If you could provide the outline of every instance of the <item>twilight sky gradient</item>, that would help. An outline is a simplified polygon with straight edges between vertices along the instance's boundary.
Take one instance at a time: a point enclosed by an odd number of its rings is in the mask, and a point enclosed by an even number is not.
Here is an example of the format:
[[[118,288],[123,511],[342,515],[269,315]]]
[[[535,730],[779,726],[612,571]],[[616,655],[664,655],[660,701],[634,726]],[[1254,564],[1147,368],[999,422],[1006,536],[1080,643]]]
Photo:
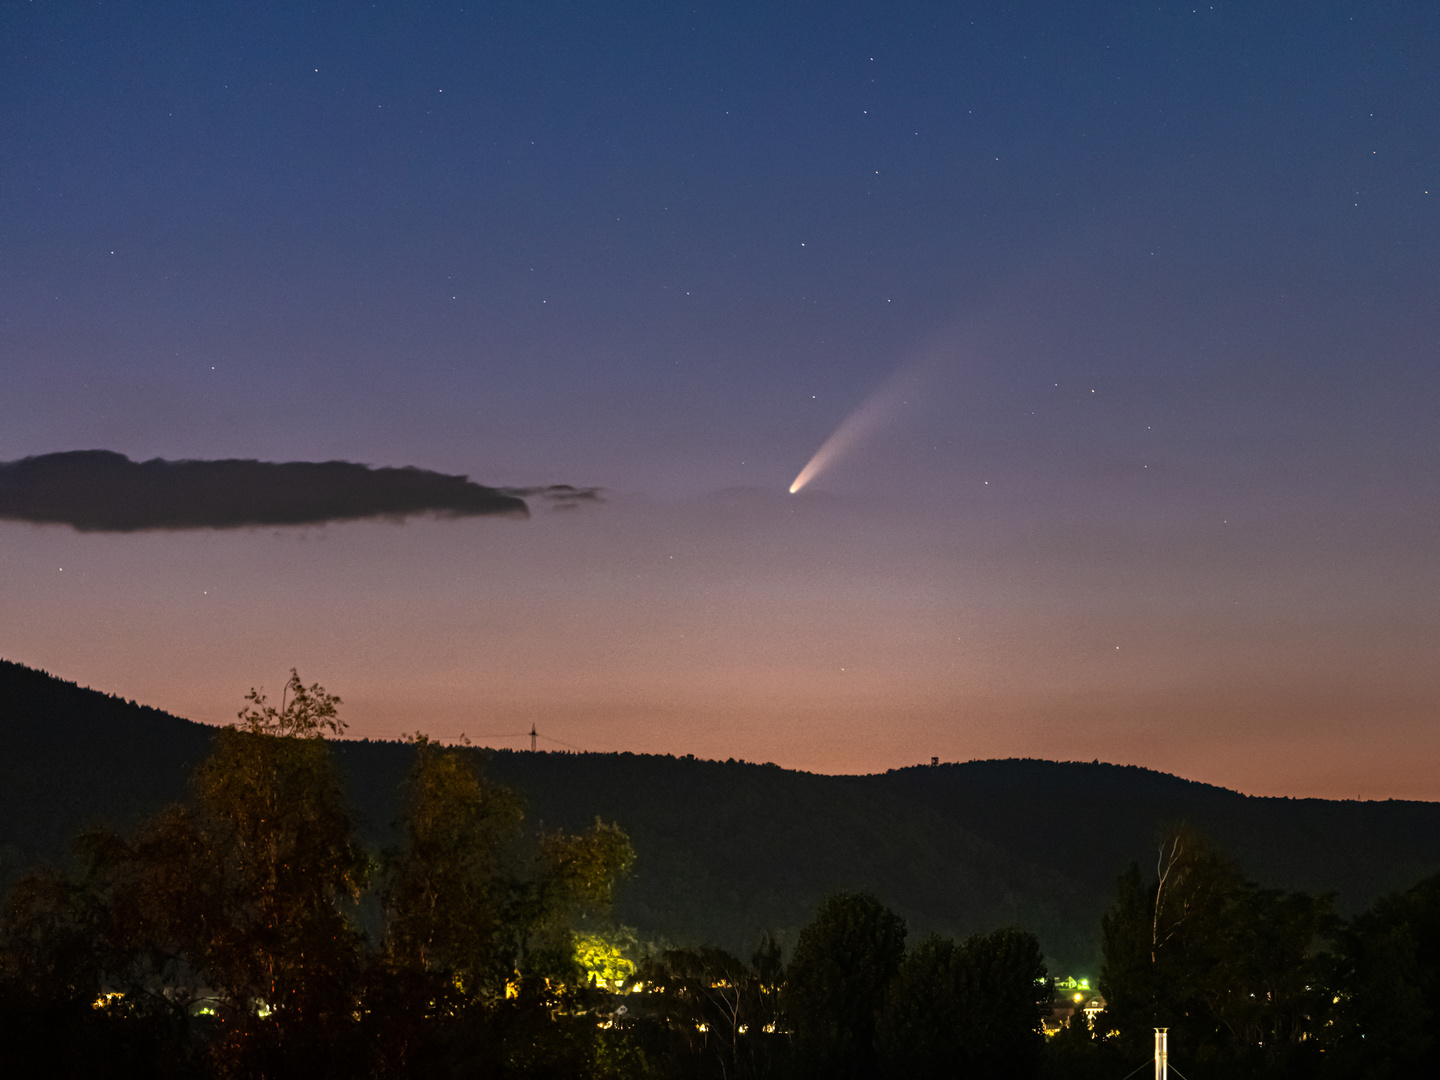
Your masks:
[[[130,456],[414,465],[493,486],[601,485],[606,502],[529,518],[358,522],[305,528],[111,534],[0,522],[0,655],[204,721],[229,721],[252,683],[278,690],[291,665],[341,695],[355,736],[416,731],[511,746],[531,723],[568,746],[740,757],[823,771],[870,771],[920,761],[1032,755],[1136,763],[1262,794],[1440,798],[1440,65],[1440,6],[1408,3],[753,4],[77,3],[0,3],[0,460],[99,447]],[[786,488],[839,423],[888,386],[879,422],[798,495]]]

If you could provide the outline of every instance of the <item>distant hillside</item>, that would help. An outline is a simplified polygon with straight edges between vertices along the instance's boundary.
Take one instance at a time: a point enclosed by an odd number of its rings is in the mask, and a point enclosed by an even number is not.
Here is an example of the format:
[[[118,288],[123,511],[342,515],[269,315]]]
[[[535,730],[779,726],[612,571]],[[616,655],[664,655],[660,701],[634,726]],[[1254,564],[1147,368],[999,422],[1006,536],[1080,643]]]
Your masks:
[[[873,776],[821,776],[755,764],[631,754],[568,754],[497,751],[490,758],[491,775],[525,793],[533,821],[577,829],[600,817],[625,827],[640,855],[635,873],[618,896],[617,917],[646,936],[717,943],[747,951],[763,928],[791,939],[824,894],[842,888],[870,888],[905,916],[915,934],[933,929],[962,934],[1012,923],[1036,930],[1050,955],[1072,973],[1096,971],[1098,922],[1119,873],[1131,861],[1151,862],[1158,832],[1169,822],[1188,820],[1234,854],[1248,874],[1268,885],[1338,893],[1344,910],[1359,910],[1379,895],[1440,869],[1440,804],[1411,802],[1365,803],[1257,798],[1135,767],[1026,760],[992,761],[904,769]],[[62,860],[76,831],[98,820],[127,825],[184,794],[187,775],[207,750],[212,729],[0,660],[0,885],[34,859]],[[411,749],[402,744],[353,741],[336,744],[367,836],[377,846],[387,843]]]
[[[99,820],[129,826],[157,807],[183,796],[189,771],[206,753],[212,732],[210,728],[126,700],[92,691],[10,662],[0,661],[0,830],[0,884],[8,885],[19,864],[38,858],[54,860],[63,856],[77,830]]]

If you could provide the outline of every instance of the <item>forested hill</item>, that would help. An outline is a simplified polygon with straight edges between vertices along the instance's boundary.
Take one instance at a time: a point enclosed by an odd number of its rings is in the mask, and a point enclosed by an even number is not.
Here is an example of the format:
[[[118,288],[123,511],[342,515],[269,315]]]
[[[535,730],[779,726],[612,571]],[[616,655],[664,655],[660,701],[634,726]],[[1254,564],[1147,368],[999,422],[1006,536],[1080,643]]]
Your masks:
[[[1049,954],[1073,973],[1094,973],[1098,921],[1118,875],[1131,860],[1153,864],[1156,837],[1165,824],[1187,820],[1235,856],[1248,874],[1269,886],[1338,892],[1343,910],[1364,908],[1377,896],[1440,869],[1440,803],[1260,799],[1136,767],[1024,760],[922,766],[868,776],[822,776],[757,764],[629,754],[568,754],[497,751],[490,758],[491,775],[525,793],[532,821],[577,829],[600,817],[618,822],[631,836],[639,858],[634,876],[619,893],[617,917],[645,937],[719,944],[747,952],[763,928],[792,937],[827,892],[868,887],[907,918],[913,932],[937,929],[961,934],[1015,923],[1036,931]],[[99,820],[127,826],[185,793],[186,776],[208,749],[210,728],[0,660],[0,886],[32,860],[60,860],[77,830]],[[360,818],[373,845],[386,844],[411,750],[402,744],[353,741],[336,744]]]
[[[0,883],[8,883],[19,861],[36,858],[54,859],[66,852],[77,830],[98,820],[129,826],[156,807],[183,796],[189,772],[207,751],[213,729],[130,701],[86,689],[23,666],[0,660],[0,876]]]

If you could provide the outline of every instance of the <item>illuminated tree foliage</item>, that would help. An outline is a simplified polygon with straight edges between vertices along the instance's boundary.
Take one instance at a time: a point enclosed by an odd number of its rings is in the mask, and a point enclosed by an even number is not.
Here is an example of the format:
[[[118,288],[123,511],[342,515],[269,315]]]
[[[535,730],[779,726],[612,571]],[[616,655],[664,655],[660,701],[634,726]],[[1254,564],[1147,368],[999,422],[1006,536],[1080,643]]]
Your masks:
[[[641,946],[632,928],[621,928],[614,932],[604,933],[590,930],[577,935],[575,953],[576,960],[590,983],[608,991],[619,991],[636,975],[637,965],[634,957],[641,954]]]

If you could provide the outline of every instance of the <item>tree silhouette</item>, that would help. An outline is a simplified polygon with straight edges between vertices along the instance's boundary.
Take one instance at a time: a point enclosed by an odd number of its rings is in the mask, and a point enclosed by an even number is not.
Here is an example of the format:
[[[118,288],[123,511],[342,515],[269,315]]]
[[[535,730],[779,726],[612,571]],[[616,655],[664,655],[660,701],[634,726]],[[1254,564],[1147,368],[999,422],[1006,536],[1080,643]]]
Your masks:
[[[830,897],[822,903],[813,921],[801,931],[788,971],[785,1014],[793,1032],[797,1064],[805,1075],[839,1078],[867,1078],[879,1074],[874,1032],[888,986],[904,957],[905,922],[869,894],[845,892]]]
[[[961,944],[932,935],[907,954],[889,988],[877,1031],[877,1044],[887,1077],[925,1079],[966,1075],[994,1077],[1032,1077],[1038,1069],[1042,1044],[1040,1022],[1054,992],[1035,937],[1021,930],[1001,930],[987,936],[975,936]]]

